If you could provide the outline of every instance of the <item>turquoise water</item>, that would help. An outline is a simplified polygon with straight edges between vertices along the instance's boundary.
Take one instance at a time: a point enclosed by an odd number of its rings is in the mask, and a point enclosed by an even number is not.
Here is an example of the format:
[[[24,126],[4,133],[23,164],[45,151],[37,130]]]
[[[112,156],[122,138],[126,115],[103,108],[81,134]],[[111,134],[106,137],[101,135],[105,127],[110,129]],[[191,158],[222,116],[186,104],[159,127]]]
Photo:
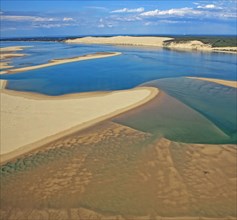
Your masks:
[[[115,122],[140,130],[151,133],[159,137],[165,137],[171,140],[176,141],[198,143],[237,143],[237,114],[236,110],[237,90],[233,88],[219,85],[214,83],[181,77],[179,78],[173,78],[156,80],[152,82],[146,83],[144,85],[158,88],[165,91],[154,100],[149,103],[142,108],[124,114],[114,119]]]
[[[181,52],[156,48],[130,47],[95,45],[78,45],[53,42],[4,42],[0,46],[8,46],[23,45],[32,46],[31,48],[27,48],[22,52],[29,55],[13,60],[13,66],[20,67],[45,63],[52,59],[75,56],[104,51],[115,51],[122,52],[123,55],[100,59],[89,60],[65,64],[14,74],[2,75],[0,77],[8,80],[8,89],[23,91],[27,91],[51,95],[61,95],[71,93],[95,91],[107,91],[129,89],[141,85],[157,87],[164,92],[160,96],[137,111],[133,111],[113,120],[142,131],[150,132],[158,137],[163,136],[172,140],[177,141],[197,143],[235,143],[237,140],[237,122],[236,107],[237,89],[203,81],[185,78],[185,76],[197,76],[233,80],[237,80],[237,66],[236,62],[237,56],[232,54],[216,53],[186,52]]]

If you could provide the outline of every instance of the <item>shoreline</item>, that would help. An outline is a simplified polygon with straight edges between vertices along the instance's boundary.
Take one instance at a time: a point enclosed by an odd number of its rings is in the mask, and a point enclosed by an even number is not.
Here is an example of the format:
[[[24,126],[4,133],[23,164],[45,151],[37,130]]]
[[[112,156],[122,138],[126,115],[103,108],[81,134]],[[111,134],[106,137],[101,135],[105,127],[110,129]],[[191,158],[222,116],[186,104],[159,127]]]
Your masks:
[[[134,89],[117,91],[100,94],[76,94],[66,95],[61,98],[41,95],[29,94],[25,96],[24,93],[6,90],[1,92],[3,107],[4,103],[4,99],[9,103],[5,109],[1,106],[1,116],[3,121],[1,125],[2,129],[5,133],[5,138],[3,131],[1,143],[5,139],[7,147],[5,146],[1,155],[1,164],[2,164],[19,156],[34,150],[46,144],[65,136],[84,129],[120,114],[142,105],[153,99],[159,93],[158,89],[151,87],[139,87]],[[14,113],[11,109],[14,109],[14,106],[18,108],[17,112],[19,117],[25,117],[20,124],[16,125],[13,117]],[[9,138],[13,132],[20,135],[13,140]],[[77,112],[81,109],[80,116],[76,115],[71,116],[72,112]],[[33,131],[30,142],[27,137],[29,131]],[[32,107],[29,103],[33,104],[33,110],[38,109],[30,114],[30,110],[26,110]],[[59,112],[56,110],[63,105],[65,109]],[[19,103],[22,103],[23,106],[27,106],[27,109],[18,110],[22,108]],[[42,113],[47,118],[43,118],[42,115],[37,115],[37,110]],[[9,116],[13,122],[9,126]],[[34,120],[33,127],[31,127],[30,122]],[[92,107],[96,108],[97,112],[91,110]],[[22,137],[28,139],[26,141],[22,141]],[[53,129],[49,128],[53,124],[54,128]],[[37,109],[37,101],[40,104]],[[46,128],[42,126],[48,123]],[[63,112],[64,117],[59,113]],[[11,110],[9,114],[7,108]],[[55,131],[55,126],[59,130]],[[63,121],[63,125],[59,123]],[[54,106],[55,110],[51,107]],[[64,119],[59,121],[58,119]],[[44,109],[39,109],[40,107]],[[39,120],[37,121],[37,116]]]
[[[86,60],[103,58],[115,56],[123,54],[119,52],[96,52],[98,53],[84,55],[76,57],[59,59],[55,59],[51,60],[47,63],[34,66],[25,67],[19,68],[3,71],[0,72],[2,74],[12,74],[20,72],[24,72],[26,71],[38,69],[52,66],[57,65],[73,62],[81,61]]]
[[[199,80],[211,82],[222,85],[234,88],[237,88],[237,81],[233,81],[220,79],[211,78],[197,77],[185,77],[187,78]]]
[[[163,37],[143,37],[123,36],[115,36],[111,37],[86,37],[73,39],[69,39],[64,41],[65,43],[86,44],[93,44],[116,45],[131,46],[160,47],[162,48],[175,50],[182,51],[191,51],[210,52],[214,52],[218,53],[219,52],[224,53],[237,54],[237,47],[212,47],[208,44],[204,44],[204,43],[198,40],[191,40],[183,42],[178,43],[176,42],[171,42],[176,39],[175,38]]]

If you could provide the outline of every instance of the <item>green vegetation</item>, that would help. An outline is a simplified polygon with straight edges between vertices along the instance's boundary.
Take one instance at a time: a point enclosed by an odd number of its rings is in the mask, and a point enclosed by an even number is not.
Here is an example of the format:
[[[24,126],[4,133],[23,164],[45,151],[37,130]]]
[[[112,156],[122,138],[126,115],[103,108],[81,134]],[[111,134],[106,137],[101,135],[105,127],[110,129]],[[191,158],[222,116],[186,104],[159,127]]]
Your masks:
[[[225,36],[184,36],[180,37],[175,37],[175,39],[173,40],[169,40],[164,43],[167,45],[172,42],[177,43],[185,42],[189,41],[196,40],[203,42],[205,44],[209,44],[213,47],[236,47],[237,45],[237,38],[234,36],[229,37]]]

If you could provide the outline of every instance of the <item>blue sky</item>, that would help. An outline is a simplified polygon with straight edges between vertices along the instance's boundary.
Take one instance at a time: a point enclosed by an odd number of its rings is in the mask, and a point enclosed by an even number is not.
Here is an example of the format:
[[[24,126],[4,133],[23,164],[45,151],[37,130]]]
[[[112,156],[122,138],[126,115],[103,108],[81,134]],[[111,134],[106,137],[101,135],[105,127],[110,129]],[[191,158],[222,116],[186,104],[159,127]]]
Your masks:
[[[30,0],[26,1],[1,0],[1,9],[0,13],[1,19],[1,37],[46,36],[98,35],[115,34],[212,34],[219,34],[217,35],[227,34],[236,35],[236,19],[237,15],[236,8],[237,0],[205,0],[207,1],[193,0],[155,0],[151,1],[135,0],[107,0],[101,1],[97,0],[93,1],[89,0],[79,1],[64,0],[58,1],[55,0],[45,1]]]

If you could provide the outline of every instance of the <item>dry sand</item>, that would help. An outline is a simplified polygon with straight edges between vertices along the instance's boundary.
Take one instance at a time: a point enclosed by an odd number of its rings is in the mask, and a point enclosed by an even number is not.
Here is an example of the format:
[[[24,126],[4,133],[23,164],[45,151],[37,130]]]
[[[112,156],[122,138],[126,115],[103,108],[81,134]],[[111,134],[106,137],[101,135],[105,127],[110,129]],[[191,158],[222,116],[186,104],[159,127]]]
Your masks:
[[[97,53],[91,54],[75,57],[70,58],[60,59],[51,60],[49,63],[32,66],[27,67],[19,68],[3,71],[2,70],[2,74],[8,74],[14,73],[23,72],[36,69],[43,68],[51,66],[63,64],[72,62],[76,62],[85,60],[94,59],[103,58],[120,55],[122,54],[119,52],[99,52]]]
[[[114,37],[90,37],[80,38],[68,40],[64,41],[67,43],[73,43],[92,44],[103,44],[122,45],[141,46],[154,46],[161,47],[163,46],[163,42],[168,40],[172,40],[172,38],[162,37],[142,37],[122,36],[116,36]]]
[[[173,38],[163,37],[143,37],[121,36],[116,36],[114,37],[87,37],[74,39],[70,39],[65,41],[67,43],[93,44],[106,44],[119,45],[136,46],[140,46],[163,47],[178,50],[195,50],[209,52],[218,52],[233,53],[237,53],[237,47],[220,47],[212,48],[211,45],[205,44],[200,41],[196,40],[183,42],[176,43],[178,42],[165,42],[170,40],[174,40]]]
[[[90,97],[89,95],[85,96],[79,94],[67,95],[59,97],[52,97],[40,95],[3,90],[1,92],[1,146],[2,162],[19,154],[21,154],[31,149],[53,140],[63,135],[66,135],[89,126],[98,122],[109,118],[145,103],[156,96],[158,92],[157,88],[143,87],[134,89],[100,94],[93,93]]]
[[[220,79],[207,78],[197,77],[186,77],[189,78],[194,79],[207,81],[212,82],[223,85],[235,88],[237,88],[237,81],[222,80]]]

